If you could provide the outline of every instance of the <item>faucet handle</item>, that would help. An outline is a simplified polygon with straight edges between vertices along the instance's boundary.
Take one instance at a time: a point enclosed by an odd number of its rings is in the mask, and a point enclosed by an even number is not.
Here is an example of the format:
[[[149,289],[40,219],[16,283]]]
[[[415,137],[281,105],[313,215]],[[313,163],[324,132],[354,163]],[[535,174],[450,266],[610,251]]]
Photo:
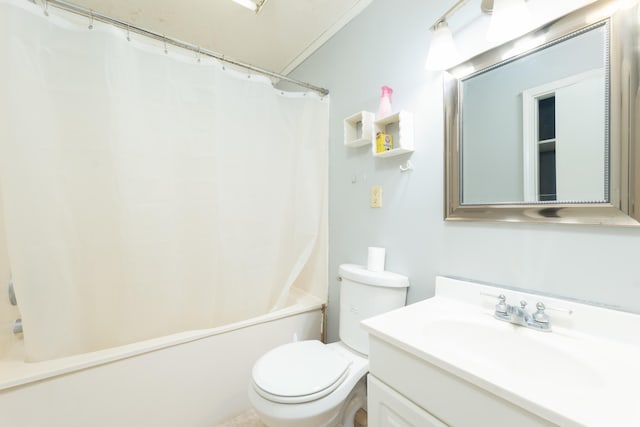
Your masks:
[[[525,300],[521,300],[520,302],[520,306],[522,310],[526,310],[525,309],[527,305],[527,302]]]
[[[538,323],[542,323],[547,324],[549,323],[549,319],[548,315],[544,311],[546,307],[545,307],[544,303],[540,302],[539,301],[536,305],[536,307],[537,311],[533,314],[533,320]]]
[[[498,297],[498,303],[495,307],[496,314],[497,313],[506,314],[508,310],[508,308],[506,304],[506,299],[505,295],[501,294]]]

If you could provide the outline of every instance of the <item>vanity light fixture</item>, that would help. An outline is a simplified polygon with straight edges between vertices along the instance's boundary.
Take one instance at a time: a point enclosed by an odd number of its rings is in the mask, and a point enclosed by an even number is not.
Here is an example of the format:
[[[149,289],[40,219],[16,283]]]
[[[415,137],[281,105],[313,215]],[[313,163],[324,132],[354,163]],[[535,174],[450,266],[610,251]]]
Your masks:
[[[444,70],[454,65],[460,61],[460,56],[454,42],[452,33],[451,32],[446,21],[442,20],[434,26],[430,49],[426,60],[425,67],[428,70]]]
[[[457,63],[460,59],[457,49],[453,40],[453,36],[448,26],[447,19],[454,14],[469,1],[467,0],[459,0],[437,20],[431,28],[433,33],[429,50],[425,66],[426,70],[444,70]]]
[[[255,12],[256,14],[260,12],[261,8],[263,7],[267,0],[231,0],[234,2]]]
[[[489,41],[496,42],[506,41],[518,35],[530,26],[530,15],[524,0],[482,0],[481,9],[483,13],[492,15],[487,37]],[[452,33],[446,21],[470,0],[459,0],[437,20],[431,28],[433,33],[425,67],[428,70],[444,70],[454,65],[460,61],[460,57],[455,45]]]

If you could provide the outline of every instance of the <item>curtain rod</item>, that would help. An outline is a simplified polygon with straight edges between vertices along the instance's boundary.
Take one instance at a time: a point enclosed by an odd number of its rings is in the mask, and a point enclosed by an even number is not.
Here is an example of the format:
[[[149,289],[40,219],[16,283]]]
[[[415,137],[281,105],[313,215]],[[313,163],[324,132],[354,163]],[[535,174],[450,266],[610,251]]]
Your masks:
[[[185,42],[142,28],[76,5],[60,0],[41,0],[46,12],[48,5],[79,15],[84,16],[92,20],[98,21],[160,41],[206,56],[264,75],[288,82],[314,91],[324,96],[329,94],[329,90],[314,85],[291,78],[281,74],[227,58],[222,55],[212,51],[204,49],[198,46]],[[28,0],[35,4],[37,0]]]

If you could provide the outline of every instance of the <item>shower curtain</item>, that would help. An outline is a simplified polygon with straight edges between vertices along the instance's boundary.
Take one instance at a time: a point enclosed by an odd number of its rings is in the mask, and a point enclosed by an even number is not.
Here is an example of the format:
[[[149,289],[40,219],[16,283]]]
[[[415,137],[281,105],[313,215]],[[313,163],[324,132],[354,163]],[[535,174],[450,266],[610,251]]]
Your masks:
[[[23,324],[27,360],[36,361],[109,347],[186,330],[212,327],[260,315],[280,306],[307,264],[326,264],[326,199],[328,120],[328,99],[309,93],[287,93],[275,90],[268,79],[229,69],[216,61],[154,43],[123,31],[96,22],[90,30],[86,18],[67,16],[50,8],[46,18],[39,7],[23,0],[0,0],[0,189],[9,258]],[[309,280],[326,287],[326,272],[315,273]]]

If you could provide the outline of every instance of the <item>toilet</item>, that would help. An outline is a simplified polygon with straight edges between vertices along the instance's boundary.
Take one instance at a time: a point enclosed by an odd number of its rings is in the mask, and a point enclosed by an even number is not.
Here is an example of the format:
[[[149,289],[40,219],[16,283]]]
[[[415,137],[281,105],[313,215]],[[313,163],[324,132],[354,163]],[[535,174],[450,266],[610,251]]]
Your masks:
[[[369,271],[366,267],[352,264],[344,264],[339,267],[339,274],[341,278],[339,324],[340,342],[324,344],[316,340],[294,342],[280,346],[264,354],[254,365],[248,392],[251,404],[263,422],[270,427],[332,427],[336,426],[353,427],[354,414],[361,408],[366,409],[366,375],[368,371],[368,335],[360,326],[361,320],[404,306],[409,279],[405,276],[385,271],[377,272]]]

